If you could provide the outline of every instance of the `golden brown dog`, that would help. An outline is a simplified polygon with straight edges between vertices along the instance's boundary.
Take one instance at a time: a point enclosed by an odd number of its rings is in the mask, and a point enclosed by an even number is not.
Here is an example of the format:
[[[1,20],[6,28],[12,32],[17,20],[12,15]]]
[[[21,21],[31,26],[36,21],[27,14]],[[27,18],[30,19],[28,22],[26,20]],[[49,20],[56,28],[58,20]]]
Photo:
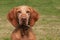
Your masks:
[[[38,19],[38,14],[35,10],[28,6],[19,6],[14,8],[9,12],[7,18],[8,16],[8,19],[15,28],[16,29],[12,32],[11,39],[12,40],[35,40],[35,36],[33,32],[32,31],[32,27]]]

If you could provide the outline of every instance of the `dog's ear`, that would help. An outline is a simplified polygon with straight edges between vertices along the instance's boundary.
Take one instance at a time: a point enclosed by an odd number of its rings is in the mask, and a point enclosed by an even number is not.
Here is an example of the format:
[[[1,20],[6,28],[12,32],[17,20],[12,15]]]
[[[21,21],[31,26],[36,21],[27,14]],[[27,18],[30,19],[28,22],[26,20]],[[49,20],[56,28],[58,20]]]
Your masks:
[[[31,14],[30,15],[31,19],[30,17],[30,26],[33,26],[38,19],[39,17],[38,13],[33,9],[30,7]]]
[[[16,13],[17,8],[13,8],[8,14],[7,17],[8,19],[14,27],[17,27],[18,23],[17,24]]]

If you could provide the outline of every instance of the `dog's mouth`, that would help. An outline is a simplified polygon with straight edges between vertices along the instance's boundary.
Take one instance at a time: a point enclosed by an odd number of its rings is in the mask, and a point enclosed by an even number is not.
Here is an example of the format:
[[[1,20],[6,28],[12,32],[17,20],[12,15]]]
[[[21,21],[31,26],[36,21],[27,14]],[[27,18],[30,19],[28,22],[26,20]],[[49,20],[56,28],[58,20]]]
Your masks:
[[[21,25],[27,25],[27,19],[21,19]]]
[[[17,19],[18,25],[17,29],[18,27],[20,30],[27,31],[29,28],[30,30],[30,19],[28,18],[19,18]]]
[[[22,18],[18,19],[19,26],[20,25],[28,26],[29,24],[29,19],[25,18]]]
[[[30,27],[28,23],[29,23],[29,20],[25,19],[20,19],[19,22],[19,28],[23,29],[24,30],[28,30]]]

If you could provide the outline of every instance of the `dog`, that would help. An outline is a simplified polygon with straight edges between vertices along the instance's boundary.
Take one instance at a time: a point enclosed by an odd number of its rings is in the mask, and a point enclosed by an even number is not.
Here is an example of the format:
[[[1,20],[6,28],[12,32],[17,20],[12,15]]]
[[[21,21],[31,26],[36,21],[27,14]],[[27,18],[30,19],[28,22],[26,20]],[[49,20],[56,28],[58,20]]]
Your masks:
[[[7,18],[10,22],[15,28],[16,29],[12,32],[11,36],[11,40],[36,40],[35,34],[33,33],[32,28],[36,21],[37,21],[39,17],[38,13],[31,7],[29,6],[17,6],[19,7],[15,7],[12,9],[11,10],[7,15]]]

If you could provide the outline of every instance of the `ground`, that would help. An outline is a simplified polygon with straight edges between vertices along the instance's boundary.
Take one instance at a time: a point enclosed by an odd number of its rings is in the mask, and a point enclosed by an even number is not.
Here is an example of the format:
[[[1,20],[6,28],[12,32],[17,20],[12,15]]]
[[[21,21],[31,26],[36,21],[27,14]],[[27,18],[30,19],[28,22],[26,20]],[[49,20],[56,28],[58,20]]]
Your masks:
[[[35,10],[36,8],[36,10],[39,14],[40,15],[39,19],[35,24],[33,28],[33,30],[36,35],[37,40],[60,40],[60,0],[0,0],[0,40],[10,40],[10,37],[11,33],[14,29],[14,28],[7,19],[7,15],[10,10],[14,7],[21,5],[27,5],[33,7]]]

